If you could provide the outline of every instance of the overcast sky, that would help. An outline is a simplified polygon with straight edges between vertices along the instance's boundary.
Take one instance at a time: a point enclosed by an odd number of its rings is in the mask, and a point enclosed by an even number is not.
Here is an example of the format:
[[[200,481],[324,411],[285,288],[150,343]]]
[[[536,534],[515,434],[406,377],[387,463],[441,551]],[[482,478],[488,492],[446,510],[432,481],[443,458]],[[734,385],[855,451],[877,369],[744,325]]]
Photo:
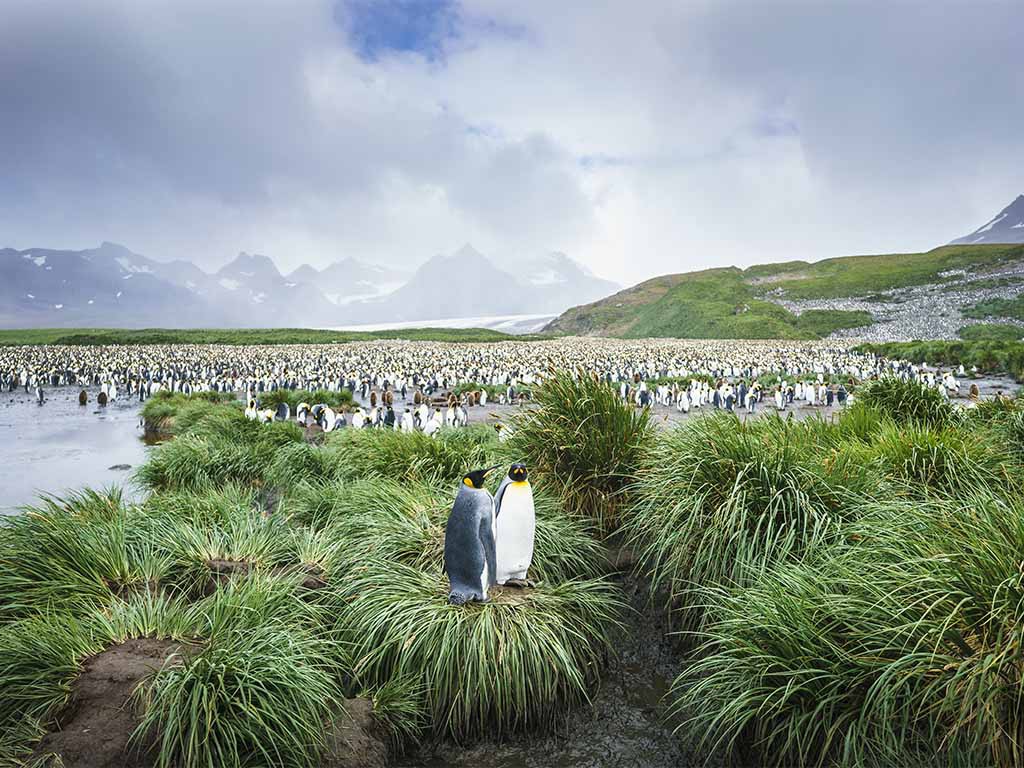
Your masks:
[[[626,2],[362,0],[0,0],[0,246],[86,248],[110,239],[157,259],[187,258],[214,269],[242,250],[267,253],[285,268],[346,257],[410,266],[468,242],[500,260],[560,249],[610,279],[629,284],[652,275],[728,264],[926,249],[970,232],[1024,191],[1024,20],[1020,2],[691,0]]]

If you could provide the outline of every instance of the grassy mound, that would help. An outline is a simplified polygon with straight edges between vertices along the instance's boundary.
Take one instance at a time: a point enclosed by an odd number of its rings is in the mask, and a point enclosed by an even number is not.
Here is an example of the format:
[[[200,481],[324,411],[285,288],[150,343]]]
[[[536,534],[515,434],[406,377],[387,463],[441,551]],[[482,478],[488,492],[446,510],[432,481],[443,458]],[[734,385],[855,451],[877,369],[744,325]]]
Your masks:
[[[216,488],[228,483],[261,484],[280,449],[302,440],[302,432],[296,424],[281,422],[262,424],[247,419],[239,412],[221,408],[190,427],[189,432],[153,449],[148,460],[135,474],[136,480],[144,487],[153,490]]]
[[[39,506],[27,509],[24,514],[10,517],[0,529],[0,618],[22,617],[47,610],[74,610],[108,603],[116,597],[158,585],[171,576],[172,562],[169,556],[153,545],[151,532],[144,518],[125,505],[119,491],[98,492],[87,490],[62,500],[48,498]]]
[[[602,580],[572,580],[523,591],[493,589],[490,603],[468,607],[447,604],[448,586],[442,573],[385,561],[367,561],[342,584],[336,597],[349,607],[338,624],[351,644],[358,678],[378,685],[397,678],[413,678],[423,686],[427,714],[436,733],[462,739],[485,736],[497,738],[526,728],[545,728],[557,723],[567,707],[587,701],[610,647],[622,606],[614,587]]]
[[[134,638],[181,640],[189,650],[155,669],[153,674],[138,681],[135,693],[138,714],[132,744],[154,751],[153,761],[160,766],[267,765],[318,766],[324,743],[325,724],[341,710],[344,656],[334,642],[316,635],[315,629],[323,626],[314,609],[297,597],[292,584],[285,579],[252,580],[227,586],[197,605],[147,592],[80,614],[44,614],[0,627],[0,647],[5,663],[0,683],[0,730],[27,719],[38,726],[35,733],[75,714],[77,708],[65,709],[85,661]],[[31,738],[13,749],[24,757],[31,749]],[[132,717],[130,702],[122,701],[117,709]]]
[[[537,406],[515,417],[511,436],[506,445],[507,454],[527,463],[533,476],[557,494],[569,513],[593,521],[606,533],[618,526],[621,508],[625,501],[625,492],[639,466],[643,448],[650,439],[654,429],[647,410],[634,408],[623,402],[611,386],[586,374],[575,376],[569,372],[557,372],[536,389],[533,399]]]
[[[433,438],[418,432],[408,434],[389,430],[343,430],[330,436],[328,446],[343,457],[337,477],[348,480],[370,477],[387,477],[395,479],[457,485],[468,469],[485,467],[498,463],[493,459],[498,446],[495,430],[484,425],[475,425],[462,429],[443,429]]]
[[[683,727],[704,737],[705,743],[736,747],[752,746],[756,763],[778,765],[1019,765],[1023,757],[1019,735],[1024,724],[1024,679],[1019,662],[1022,634],[1020,554],[1024,549],[1024,507],[982,492],[959,501],[874,504],[850,530],[849,541],[801,564],[772,569],[746,590],[708,592],[721,619],[706,632],[699,660],[685,671],[675,685],[676,709],[686,720]]]
[[[839,440],[839,430],[819,420],[789,421],[773,416],[743,423],[732,415],[720,414],[692,421],[661,436],[651,448],[633,489],[635,502],[628,511],[625,528],[654,585],[689,608],[686,623],[701,622],[699,589],[704,586],[739,586],[748,584],[773,563],[798,560],[804,552],[838,536],[841,522],[851,514],[845,502],[850,495],[876,487],[871,471],[832,448]]]
[[[301,390],[278,389],[258,394],[260,403],[263,408],[276,408],[280,403],[284,402],[288,404],[294,416],[296,412],[298,404],[305,403],[312,405],[324,403],[336,411],[351,405],[353,401],[352,393],[346,389],[336,391],[323,389],[314,391]]]
[[[931,426],[943,426],[954,422],[958,415],[953,406],[936,387],[930,387],[913,380],[906,380],[893,376],[885,376],[879,379],[867,382],[855,391],[857,404],[874,409],[884,416],[901,425],[915,423]]]
[[[141,417],[148,431],[165,434],[174,434],[185,433],[196,423],[218,410],[217,406],[232,404],[235,400],[234,393],[201,392],[190,395],[160,391],[146,401],[141,410]]]
[[[985,436],[974,430],[945,426],[934,427],[918,423],[899,425],[889,422],[880,426],[870,446],[859,452],[865,464],[876,468],[879,473],[903,485],[908,493],[953,492],[969,492],[976,489],[1006,487],[1016,483],[1005,460],[1005,455]]]
[[[341,486],[319,486],[320,495],[313,504],[329,498],[330,510],[317,515],[316,524],[322,526],[328,539],[339,543],[338,561],[356,569],[363,560],[375,558],[408,565],[432,572],[440,571],[443,561],[444,528],[452,506],[452,491],[427,485],[387,480],[363,480]],[[535,499],[537,521],[534,560],[531,572],[536,579],[558,582],[576,578],[592,578],[601,573],[605,563],[603,552],[584,524],[563,514],[556,499],[537,491]],[[295,513],[290,503],[287,509]]]

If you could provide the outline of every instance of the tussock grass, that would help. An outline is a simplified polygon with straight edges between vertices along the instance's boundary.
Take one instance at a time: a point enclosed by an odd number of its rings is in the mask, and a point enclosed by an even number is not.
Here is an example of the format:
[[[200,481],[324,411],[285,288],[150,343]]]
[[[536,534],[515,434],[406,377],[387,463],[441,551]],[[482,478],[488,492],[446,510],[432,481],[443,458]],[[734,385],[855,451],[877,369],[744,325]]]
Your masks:
[[[557,493],[569,513],[595,522],[599,529],[607,533],[618,527],[627,487],[634,479],[645,444],[652,438],[653,430],[647,410],[638,410],[622,402],[612,387],[585,373],[556,372],[534,391],[535,407],[514,418],[513,433],[506,445],[505,454],[527,463],[531,473],[540,477],[544,485]]]
[[[0,733],[16,729],[23,723],[32,723],[35,738],[41,735],[41,728],[60,712],[69,701],[72,683],[79,673],[81,662],[111,646],[136,637],[151,637],[190,641],[195,637],[198,624],[196,616],[186,604],[174,598],[144,592],[131,595],[127,600],[116,599],[104,608],[94,608],[77,617],[65,612],[41,614],[0,627]],[[21,742],[22,750],[30,749],[31,742]]]
[[[259,576],[225,585],[193,609],[197,631],[203,642],[201,650],[184,658],[181,663],[158,670],[136,694],[144,715],[138,733],[150,736],[159,745],[155,763],[160,766],[280,765],[317,766],[324,744],[325,724],[341,706],[341,655],[334,642],[313,632],[318,622],[317,609],[298,598],[288,580],[269,576]]]
[[[264,516],[247,509],[241,509],[223,522],[199,526],[172,524],[160,530],[158,534],[162,546],[172,553],[178,566],[186,570],[203,570],[210,561],[246,562],[252,568],[266,568],[296,562],[294,531],[280,515]]]
[[[340,631],[352,645],[356,676],[367,684],[381,686],[394,679],[413,679],[423,686],[425,707],[435,732],[458,740],[486,736],[496,738],[528,728],[552,727],[569,706],[587,701],[616,631],[623,605],[616,589],[603,580],[576,580],[511,594],[493,595],[489,603],[468,608],[447,604],[447,586],[442,573],[376,559],[366,562],[338,587],[337,598],[349,607],[339,620]]]
[[[1024,757],[1020,736],[1024,723],[1024,673],[1019,662],[1024,635],[1024,591],[1020,576],[1020,554],[1024,549],[1024,506],[983,490],[960,499],[872,503],[848,530],[848,542],[820,551],[803,563],[774,568],[745,590],[708,590],[720,619],[704,633],[698,661],[685,669],[674,687],[675,707],[687,731],[701,735],[708,746],[741,747],[744,740],[754,748],[754,762],[775,765],[1019,765]]]
[[[250,486],[228,483],[220,487],[212,488],[164,491],[150,495],[142,505],[146,513],[155,518],[163,518],[187,522],[197,526],[208,526],[225,525],[239,516],[249,513],[258,508],[259,496],[258,491]]]
[[[171,576],[172,564],[169,558],[152,545],[145,519],[132,508],[125,505],[118,489],[103,492],[85,490],[61,500],[51,497],[44,498],[39,506],[27,508],[23,514],[10,517],[0,529],[0,618],[7,619],[50,610],[75,610],[110,602],[115,596],[149,588]]]
[[[377,477],[442,484],[457,484],[468,470],[492,465],[498,444],[495,432],[482,424],[462,429],[443,429],[433,439],[419,432],[407,434],[390,430],[361,430],[347,429],[329,435],[328,447],[343,458],[335,476],[348,480],[371,477]]]
[[[861,453],[864,459],[886,476],[904,485],[910,493],[968,491],[976,489],[1008,486],[1015,482],[1012,478],[1001,454],[990,441],[977,431],[953,427],[933,427],[912,423],[899,426],[889,423],[881,426],[869,448]]]
[[[313,766],[324,747],[324,724],[342,704],[336,678],[319,641],[308,632],[271,622],[265,625],[220,631],[202,652],[184,659],[182,664],[162,667],[140,692],[145,713],[140,730],[160,740],[156,764],[162,768],[181,765],[193,766],[250,765]]]
[[[261,485],[275,455],[285,447],[301,440],[301,432],[296,425],[289,423],[260,424],[222,410],[196,425],[193,432],[156,447],[150,453],[148,460],[134,475],[138,483],[151,490],[195,490],[218,487],[230,483]]]
[[[387,734],[392,753],[400,753],[419,743],[421,735],[428,725],[423,706],[425,694],[421,684],[416,679],[399,677],[389,680],[377,688],[361,692],[361,698],[367,698],[372,702],[374,719],[383,732]]]
[[[314,391],[302,390],[279,389],[268,392],[259,393],[258,397],[262,407],[276,409],[277,405],[283,402],[288,403],[292,415],[296,414],[298,404],[303,402],[311,405],[320,404],[326,404],[336,411],[349,406],[353,403],[352,393],[346,389],[338,391],[322,389]]]
[[[424,484],[401,483],[391,480],[364,480],[349,484],[332,497],[333,508],[324,534],[338,545],[336,555],[340,568],[357,569],[364,560],[377,559],[409,565],[422,570],[439,571],[443,564],[444,531],[454,498],[453,491]],[[604,553],[583,522],[565,517],[556,499],[542,493],[535,493],[536,531],[534,558],[531,572],[534,578],[546,581],[563,581],[576,578],[591,578],[599,574],[604,564]]]
[[[933,427],[952,425],[960,420],[958,412],[937,388],[928,386],[913,380],[907,380],[894,376],[884,376],[879,379],[867,382],[856,390],[856,401],[876,410],[896,423],[901,425],[915,423]]]
[[[289,492],[302,484],[319,483],[336,479],[345,472],[343,452],[335,445],[319,446],[303,442],[285,446],[276,452],[266,473],[266,481],[270,486]]]
[[[186,433],[199,422],[226,406],[234,410],[238,410],[237,406],[232,408],[229,404],[236,400],[233,393],[202,392],[189,395],[160,391],[146,401],[141,410],[141,417],[149,429],[171,434]]]
[[[659,437],[653,444],[633,490],[636,501],[627,514],[626,531],[657,591],[662,589],[688,609],[683,617],[686,624],[701,622],[702,614],[698,589],[703,586],[739,586],[751,583],[758,574],[775,563],[800,559],[803,553],[838,536],[841,524],[851,513],[845,502],[850,494],[873,488],[870,470],[829,447],[836,438],[833,428],[821,421],[794,422],[773,417],[742,423],[732,415],[721,414],[694,420]]]

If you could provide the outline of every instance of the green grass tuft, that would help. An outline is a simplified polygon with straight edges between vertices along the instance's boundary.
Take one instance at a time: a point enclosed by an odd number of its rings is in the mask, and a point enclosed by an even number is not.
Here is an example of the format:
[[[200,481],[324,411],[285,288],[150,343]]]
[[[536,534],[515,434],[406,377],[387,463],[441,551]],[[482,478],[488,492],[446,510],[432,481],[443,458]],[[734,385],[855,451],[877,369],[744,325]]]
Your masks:
[[[490,603],[468,607],[447,604],[448,586],[442,574],[386,561],[368,561],[338,587],[337,599],[349,607],[339,620],[340,628],[353,647],[356,677],[370,685],[384,685],[397,678],[418,680],[426,696],[425,709],[436,733],[460,740],[485,736],[494,739],[530,728],[549,728],[557,722],[568,707],[587,701],[618,627],[623,605],[615,587],[602,580],[573,580],[520,592],[493,594]]]
[[[605,533],[618,527],[621,509],[626,499],[626,489],[633,480],[645,445],[651,438],[654,429],[647,410],[634,408],[623,402],[611,386],[586,374],[574,375],[568,372],[557,372],[536,389],[534,399],[537,407],[524,412],[513,419],[512,434],[504,448],[506,455],[525,462],[540,484],[556,493],[569,513],[593,522]]]

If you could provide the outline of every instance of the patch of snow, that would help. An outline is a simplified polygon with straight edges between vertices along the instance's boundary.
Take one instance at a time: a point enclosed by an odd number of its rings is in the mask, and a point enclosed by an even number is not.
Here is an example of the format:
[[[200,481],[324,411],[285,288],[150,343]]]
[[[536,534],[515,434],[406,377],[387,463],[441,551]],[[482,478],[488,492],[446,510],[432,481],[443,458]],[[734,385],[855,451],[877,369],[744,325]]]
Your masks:
[[[977,230],[976,234],[989,231],[997,224],[1009,215],[1005,212],[1003,212],[987,224],[978,230]]]
[[[127,274],[122,277],[123,280],[127,280],[132,278],[134,276],[131,274]]]
[[[226,289],[232,291],[237,290],[240,285],[238,281],[226,278],[219,279],[219,284]]]
[[[1012,226],[1011,228],[1024,228],[1024,221],[1022,221]]]
[[[971,244],[975,244],[980,242],[984,240],[986,238],[982,235],[977,238],[971,242]]]
[[[48,271],[52,271],[52,266],[48,266],[50,265],[46,266],[45,265],[45,270]]]
[[[37,267],[43,266],[46,262],[46,256],[35,257],[30,254],[24,254],[23,258],[33,261]]]
[[[297,283],[285,282],[284,285],[285,287],[290,288],[296,287]]]
[[[358,324],[332,328],[327,330],[351,330],[355,331],[392,330],[407,328],[416,328],[425,326],[451,328],[484,328],[503,329],[507,332],[526,333],[539,329],[557,316],[549,314],[529,314],[525,315],[485,316],[474,317],[423,320],[370,324]]]
[[[56,304],[54,305],[55,309],[62,309],[64,305],[62,304]]]
[[[152,272],[148,266],[141,266],[134,264],[126,257],[117,257],[116,260],[123,270],[134,273],[145,273]]]
[[[117,298],[121,297],[122,293],[123,292],[119,291],[116,294],[116,298]]]
[[[262,292],[258,292],[260,293],[255,294],[252,298],[255,303],[262,303],[266,298],[266,293]]]
[[[556,270],[548,269],[531,274],[528,279],[531,284],[536,285],[553,285],[565,282],[564,278]]]
[[[354,293],[345,293],[341,292],[325,293],[325,297],[334,304],[340,306],[348,305],[357,301],[379,298],[393,292],[402,286],[402,282],[392,282],[376,284],[365,281],[357,281],[353,287],[365,289]]]
[[[186,281],[185,286],[190,289],[190,290],[195,290],[197,286],[196,285],[193,281]]]
[[[30,294],[26,294],[27,297],[31,299],[35,299],[35,297],[34,295],[29,293]]]

